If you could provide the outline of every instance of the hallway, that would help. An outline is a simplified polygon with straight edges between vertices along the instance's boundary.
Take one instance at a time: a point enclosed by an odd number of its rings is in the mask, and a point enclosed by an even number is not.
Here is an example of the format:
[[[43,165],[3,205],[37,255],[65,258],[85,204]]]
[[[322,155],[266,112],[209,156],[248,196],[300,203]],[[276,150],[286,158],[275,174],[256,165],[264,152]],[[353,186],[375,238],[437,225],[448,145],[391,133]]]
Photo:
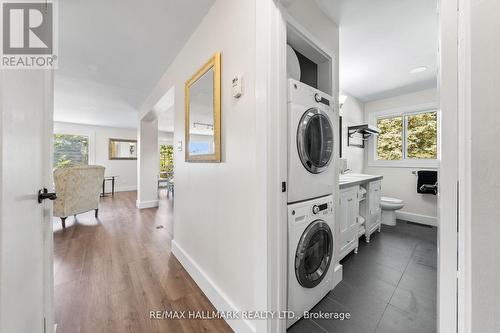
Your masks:
[[[172,220],[173,202],[166,197],[166,192],[160,191],[160,208],[138,210],[135,206],[136,192],[119,192],[113,197],[101,198],[98,220],[94,219],[93,212],[78,215],[75,222],[72,216],[68,218],[66,230],[62,230],[59,220],[54,219],[54,267],[55,301],[55,321],[58,333],[141,332],[231,332],[229,326],[222,320],[160,320],[150,319],[150,311],[163,310],[193,310],[214,311],[215,309],[170,251],[172,235]]]

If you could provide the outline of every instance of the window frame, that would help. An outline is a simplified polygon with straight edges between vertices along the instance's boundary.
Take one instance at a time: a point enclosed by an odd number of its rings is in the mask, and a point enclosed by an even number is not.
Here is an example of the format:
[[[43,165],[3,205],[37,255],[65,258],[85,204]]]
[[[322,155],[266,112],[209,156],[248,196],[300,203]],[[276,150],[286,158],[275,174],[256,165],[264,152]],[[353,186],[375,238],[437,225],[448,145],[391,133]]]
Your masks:
[[[440,111],[436,103],[428,103],[419,105],[407,107],[371,112],[368,116],[368,121],[370,125],[377,126],[377,120],[380,118],[389,118],[399,116],[403,116],[402,123],[403,121],[402,138],[403,158],[400,160],[379,160],[377,157],[377,136],[372,136],[368,141],[368,166],[379,167],[406,167],[410,168],[415,167],[422,167],[435,168],[439,165],[440,153]],[[437,112],[437,159],[417,159],[407,158],[407,129],[408,123],[407,116],[420,114],[430,112]]]

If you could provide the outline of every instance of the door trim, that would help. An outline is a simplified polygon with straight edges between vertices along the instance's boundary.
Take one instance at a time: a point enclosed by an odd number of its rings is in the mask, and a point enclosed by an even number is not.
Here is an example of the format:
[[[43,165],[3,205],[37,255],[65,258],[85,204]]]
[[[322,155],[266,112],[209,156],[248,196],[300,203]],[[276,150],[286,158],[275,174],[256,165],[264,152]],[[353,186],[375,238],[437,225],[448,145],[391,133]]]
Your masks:
[[[460,257],[458,242],[458,195],[459,187],[458,164],[459,136],[458,118],[459,82],[458,73],[459,69],[458,46],[459,40],[458,23],[459,19],[458,8],[458,0],[442,0],[438,1],[439,25],[438,84],[440,114],[439,112],[440,136],[438,143],[440,147],[439,152],[440,156],[439,179],[440,188],[438,196],[438,280],[437,333],[457,332],[458,318],[457,314],[458,300],[457,257]]]
[[[458,167],[462,170],[468,163],[462,159],[457,167],[459,147],[461,154],[466,153],[464,130],[459,127],[458,118],[464,123],[467,118],[467,113],[459,104],[459,87],[463,89],[464,82],[459,82],[459,52],[458,48],[459,38],[466,36],[464,26],[459,30],[459,19],[467,13],[457,11],[459,3],[467,3],[471,0],[438,0],[439,24],[440,28],[439,35],[440,54],[439,59],[439,84],[440,106],[442,117],[440,123],[447,122],[441,129],[441,161],[440,172],[443,176],[440,181],[442,190],[439,196],[439,212],[440,230],[438,235],[440,248],[438,262],[439,267],[438,296],[440,300],[438,307],[438,320],[437,329],[439,333],[457,332],[457,326],[464,333],[471,332],[464,329],[467,316],[461,316],[460,321],[457,317],[457,311],[463,308],[468,300],[462,295],[468,292],[458,292],[458,286],[463,284],[464,277],[459,274],[457,280],[457,254],[462,261],[468,246],[463,247],[466,237],[459,245],[457,227],[467,221],[461,218],[466,212],[463,206],[458,206],[458,180],[462,185],[467,175],[458,174]],[[280,258],[283,254],[285,244],[281,240],[275,247],[269,246],[269,264],[277,264],[278,270],[268,271],[268,296],[273,309],[286,310],[286,304],[283,300],[286,294],[286,266]],[[289,20],[284,9],[278,4],[277,10],[283,13],[273,13],[275,19],[268,26],[268,42],[272,43],[270,53],[276,58],[266,60],[277,68],[282,65],[286,51],[283,47],[286,42],[286,24],[300,27],[293,19]],[[285,199],[282,207],[271,208],[267,216],[276,218],[269,227],[268,244],[276,244],[275,239],[279,239],[279,232],[286,232],[286,214],[279,213],[287,207]],[[283,131],[278,120],[286,110],[286,96],[281,88],[274,85],[267,86],[266,96],[281,99],[277,104],[280,116],[269,123],[271,130]],[[286,175],[283,170],[283,157],[278,154],[277,161],[268,164],[276,174]],[[274,152],[283,144],[282,139],[273,143],[268,141],[265,147],[269,153]],[[268,332],[286,332],[284,325],[269,323]],[[271,197],[279,197],[280,189],[271,182],[268,187]],[[286,79],[278,75],[278,84],[286,85]],[[298,28],[306,34],[314,42],[314,37],[309,35],[305,29]],[[457,212],[460,208],[460,223]],[[456,137],[462,133],[460,141]],[[269,236],[277,236],[271,241]],[[463,185],[459,192],[464,191]],[[280,200],[273,202],[279,204]],[[464,55],[460,55],[461,61]],[[463,274],[467,275],[466,269]]]
[[[266,219],[266,233],[261,236],[268,240],[265,252],[267,256],[266,274],[267,304],[267,309],[273,311],[287,311],[287,285],[288,281],[287,260],[288,247],[287,238],[287,193],[281,191],[281,183],[287,181],[287,152],[288,146],[287,101],[286,52],[287,26],[295,30],[305,39],[327,57],[331,59],[331,63],[328,69],[334,78],[337,71],[336,54],[320,42],[286,12],[279,0],[270,1],[264,0],[256,0],[257,11],[260,16],[257,22],[256,38],[257,62],[256,92],[257,100],[257,110],[264,112],[262,118],[266,117],[267,127],[260,137],[265,141],[257,146],[264,147],[261,151],[262,155],[266,157],[266,173],[267,187],[266,196],[261,196],[267,210]],[[258,322],[256,327],[258,332],[286,332],[286,320],[274,319],[267,320],[265,328]],[[334,281],[342,272],[341,266],[334,261]],[[331,80],[330,85],[334,96],[338,94],[337,80]],[[338,219],[338,203],[337,198],[334,202],[334,209],[335,219]],[[339,136],[338,131],[334,131],[334,141],[338,142]],[[333,121],[333,127],[338,126],[338,121]],[[337,103],[335,103],[335,111],[338,115]],[[334,168],[338,173],[338,161]],[[265,250],[263,246],[258,254]],[[334,186],[338,186],[337,178]],[[333,233],[337,233],[336,227]]]
[[[458,74],[458,136],[457,144],[458,154],[458,177],[459,181],[458,196],[458,247],[459,251],[458,262],[458,310],[458,324],[457,333],[472,333],[472,287],[471,282],[472,278],[471,255],[471,177],[471,144],[472,138],[470,125],[472,117],[471,102],[471,46],[470,42],[471,16],[471,0],[458,0],[458,63],[459,67]]]
[[[258,293],[255,302],[256,308],[274,311],[281,311],[286,310],[287,302],[287,211],[287,193],[282,191],[282,184],[287,182],[287,154],[288,134],[286,111],[287,107],[286,48],[286,28],[278,0],[270,1],[266,0],[256,0],[256,11],[259,15],[256,24],[256,71],[255,82],[257,138],[257,146],[264,148],[257,150],[256,160],[262,162],[257,164],[257,172],[264,185],[258,194],[259,204],[263,209],[258,212],[260,224],[256,236],[261,242],[257,248],[255,259],[255,289]],[[256,332],[286,332],[286,320],[272,318],[267,320],[256,320]]]
[[[51,333],[55,331],[54,323],[55,319],[54,306],[54,278],[53,259],[54,255],[53,242],[53,202],[48,200],[43,201],[44,209],[44,265],[44,312],[44,333]],[[53,180],[53,176],[52,172],[53,164],[52,158],[53,154],[53,124],[54,96],[54,70],[47,70],[45,73],[45,82],[44,87],[46,99],[45,100],[45,115],[43,127],[44,129],[44,136],[50,139],[45,141],[45,158],[43,167],[45,171],[44,179],[44,183],[47,188],[52,188]]]

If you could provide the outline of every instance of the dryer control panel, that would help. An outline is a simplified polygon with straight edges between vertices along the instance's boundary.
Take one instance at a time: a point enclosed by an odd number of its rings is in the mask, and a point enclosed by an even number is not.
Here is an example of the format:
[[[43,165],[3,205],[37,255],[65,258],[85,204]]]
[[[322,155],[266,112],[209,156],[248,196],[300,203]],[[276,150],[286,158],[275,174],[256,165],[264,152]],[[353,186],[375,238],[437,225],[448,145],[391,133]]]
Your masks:
[[[328,204],[326,203],[322,203],[324,204],[314,205],[312,209],[313,210],[313,214],[317,214],[323,211],[328,209]]]
[[[321,202],[317,203],[312,206],[312,214],[315,215],[325,215],[329,214],[333,212],[333,202],[331,201],[324,201],[326,202]]]
[[[298,104],[307,108],[312,107],[316,107],[328,112],[334,111],[335,109],[334,105],[336,100],[331,96],[319,90],[309,86],[299,81],[293,79],[289,79],[288,96],[288,103]]]
[[[326,98],[321,96],[319,93],[315,93],[314,96],[315,101],[319,103],[326,104],[324,105],[330,106],[330,100]]]
[[[288,213],[289,223],[308,223],[313,220],[319,219],[326,219],[333,214],[333,198],[330,194],[329,196],[313,199],[308,201],[295,203],[288,205]]]

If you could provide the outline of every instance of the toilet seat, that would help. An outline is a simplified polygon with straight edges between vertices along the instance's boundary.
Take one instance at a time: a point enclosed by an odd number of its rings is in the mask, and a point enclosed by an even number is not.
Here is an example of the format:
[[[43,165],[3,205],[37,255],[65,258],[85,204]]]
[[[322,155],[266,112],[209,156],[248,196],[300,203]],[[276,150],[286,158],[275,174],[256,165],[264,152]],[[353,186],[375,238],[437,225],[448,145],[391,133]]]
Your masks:
[[[395,204],[399,204],[403,203],[403,201],[399,199],[388,197],[383,196],[382,198],[381,196],[381,202],[391,203]]]
[[[404,205],[404,204],[403,200],[398,199],[389,197],[381,197],[381,208],[384,210],[396,210],[401,209]]]

